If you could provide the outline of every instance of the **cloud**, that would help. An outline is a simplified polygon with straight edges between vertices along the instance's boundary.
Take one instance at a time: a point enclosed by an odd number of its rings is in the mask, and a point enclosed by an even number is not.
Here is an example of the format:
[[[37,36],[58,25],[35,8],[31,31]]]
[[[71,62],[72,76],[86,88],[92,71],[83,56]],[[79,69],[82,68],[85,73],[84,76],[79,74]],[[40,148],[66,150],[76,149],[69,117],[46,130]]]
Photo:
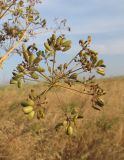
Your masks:
[[[112,55],[115,54],[119,55],[122,54],[124,55],[124,39],[116,39],[109,41],[102,43],[104,42],[100,43],[99,42],[93,45],[92,44],[92,48],[98,51],[99,53]]]

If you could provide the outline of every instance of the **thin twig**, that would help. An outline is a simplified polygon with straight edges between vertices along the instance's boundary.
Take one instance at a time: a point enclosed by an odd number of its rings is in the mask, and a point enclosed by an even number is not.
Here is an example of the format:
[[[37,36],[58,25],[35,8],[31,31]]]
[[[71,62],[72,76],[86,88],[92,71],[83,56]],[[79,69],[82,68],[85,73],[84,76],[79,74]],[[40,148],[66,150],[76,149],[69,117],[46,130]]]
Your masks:
[[[57,86],[63,88],[74,91],[78,93],[80,93],[88,95],[93,95],[85,92],[82,92],[78,90],[64,86],[63,86],[59,84],[54,85],[57,87]]]

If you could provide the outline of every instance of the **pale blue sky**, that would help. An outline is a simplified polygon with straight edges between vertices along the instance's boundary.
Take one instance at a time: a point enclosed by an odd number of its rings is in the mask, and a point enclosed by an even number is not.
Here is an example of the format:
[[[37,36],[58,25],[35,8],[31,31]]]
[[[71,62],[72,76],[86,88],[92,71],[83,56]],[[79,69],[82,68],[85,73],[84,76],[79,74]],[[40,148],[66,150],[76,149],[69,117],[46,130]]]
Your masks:
[[[72,39],[74,45],[72,49],[69,53],[65,58],[69,59],[73,53],[74,54],[79,48],[78,43],[79,39],[85,38],[89,35],[91,35],[93,40],[92,48],[98,51],[99,51],[100,57],[104,58],[105,62],[107,66],[106,72],[106,76],[124,75],[124,0],[103,0],[105,1],[99,0],[44,0],[42,4],[37,7],[40,11],[42,16],[46,18],[52,27],[54,18],[58,18],[62,19],[66,18],[68,21],[68,23],[71,28],[71,32],[67,33],[67,37]],[[1,81],[7,82],[10,77],[15,62],[18,63],[19,61],[18,57],[13,57],[8,60],[8,65],[5,65],[3,71],[0,71],[0,81],[3,82]],[[40,38],[39,36],[37,40],[34,39],[40,47],[47,36],[41,35],[45,37]]]

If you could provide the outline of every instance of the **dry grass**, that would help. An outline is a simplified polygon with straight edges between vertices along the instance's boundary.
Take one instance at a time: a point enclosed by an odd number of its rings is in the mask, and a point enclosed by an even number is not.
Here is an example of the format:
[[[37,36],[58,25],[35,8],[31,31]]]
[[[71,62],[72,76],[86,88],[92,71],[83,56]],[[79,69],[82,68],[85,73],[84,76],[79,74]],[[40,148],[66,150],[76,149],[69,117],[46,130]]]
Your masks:
[[[91,109],[89,100],[84,96],[80,96],[71,92],[71,93],[65,90],[58,90],[56,91],[59,96],[61,100],[61,104],[53,91],[49,94],[50,100],[47,111],[46,118],[38,123],[36,119],[32,122],[28,121],[24,115],[21,111],[21,107],[17,104],[25,97],[28,91],[30,91],[31,86],[29,86],[24,89],[18,90],[20,89],[12,88],[11,86],[0,88],[0,154],[0,160],[124,160],[124,77],[117,78],[112,78],[108,79],[100,80],[100,82],[107,92],[107,95],[105,95],[105,106],[102,112]],[[78,125],[73,137],[71,138],[64,134],[64,130],[60,129],[57,133],[54,129],[56,122],[62,119],[63,111],[59,108],[68,106],[66,105],[71,105],[80,106],[84,116],[84,119],[80,121]],[[38,92],[39,90],[39,86],[34,86]]]

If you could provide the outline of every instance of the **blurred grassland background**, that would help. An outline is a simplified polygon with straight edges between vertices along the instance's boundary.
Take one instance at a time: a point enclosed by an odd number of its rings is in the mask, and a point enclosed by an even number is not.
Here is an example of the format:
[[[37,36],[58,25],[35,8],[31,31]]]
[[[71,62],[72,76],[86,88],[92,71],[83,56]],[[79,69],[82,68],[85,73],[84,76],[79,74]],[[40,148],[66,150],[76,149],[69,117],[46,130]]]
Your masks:
[[[59,101],[53,89],[48,95],[49,101],[44,119],[38,122],[35,118],[32,122],[27,119],[22,111],[22,108],[19,103],[24,100],[31,88],[36,88],[37,93],[45,88],[45,84],[31,85],[31,84],[20,89],[15,86],[9,85],[0,87],[0,160],[42,160],[124,160],[124,77],[116,77],[114,78],[102,79],[98,81],[107,93],[104,98],[105,105],[101,112],[98,111],[91,108],[90,97],[82,96],[76,93],[63,89],[57,89],[56,92],[60,100]],[[71,138],[66,135],[63,128],[58,131],[54,129],[57,122],[63,121],[63,113],[61,108],[69,106],[67,105],[71,105],[76,107],[80,107],[80,112],[83,114],[84,118],[77,123],[77,128],[74,129],[74,134]],[[76,85],[75,88],[81,89],[81,87]]]

